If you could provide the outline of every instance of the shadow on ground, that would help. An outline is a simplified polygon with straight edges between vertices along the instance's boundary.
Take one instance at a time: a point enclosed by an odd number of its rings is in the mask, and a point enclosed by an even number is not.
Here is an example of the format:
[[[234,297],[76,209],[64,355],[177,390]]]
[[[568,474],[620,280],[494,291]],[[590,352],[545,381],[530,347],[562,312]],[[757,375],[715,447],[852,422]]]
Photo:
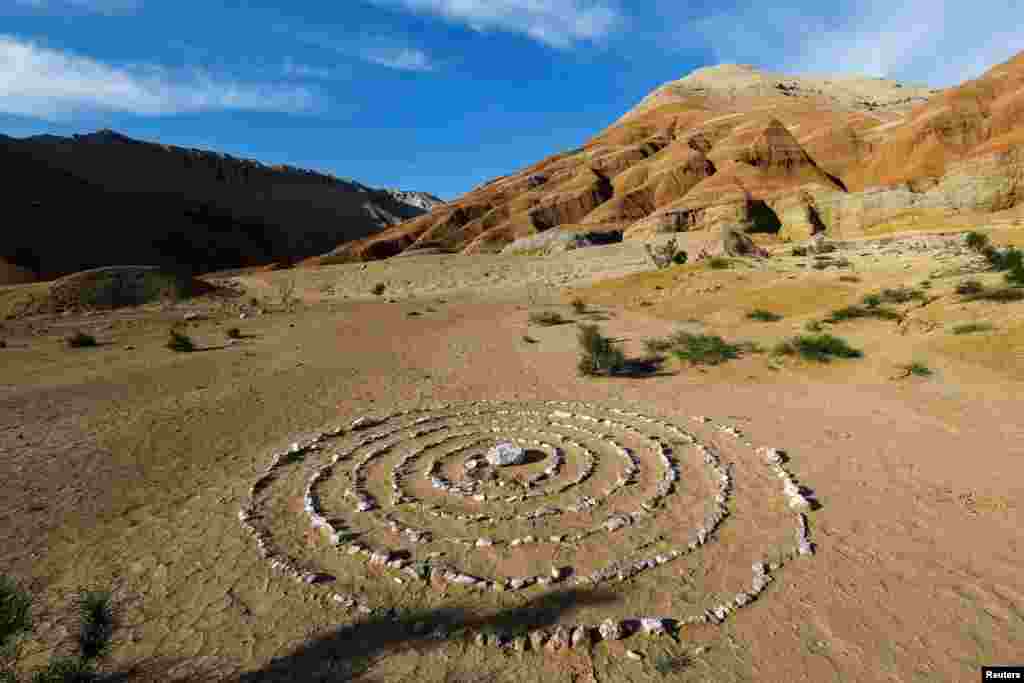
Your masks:
[[[385,679],[374,675],[372,669],[376,663],[389,656],[405,653],[425,654],[442,647],[453,645],[477,648],[487,660],[487,650],[473,644],[474,635],[482,632],[511,638],[534,629],[555,626],[563,615],[572,609],[609,603],[619,599],[613,593],[602,591],[583,591],[571,589],[539,597],[520,606],[489,615],[475,615],[460,609],[440,609],[371,616],[310,640],[292,652],[273,660],[263,668],[224,679],[196,664],[187,677],[169,676],[172,668],[181,672],[184,668],[181,662],[164,666],[165,677],[161,679],[155,666],[140,667],[133,671],[113,675],[103,680],[125,682],[168,680],[195,683],[225,680],[231,683],[319,683],[355,681],[370,683],[384,683]],[[492,672],[474,670],[471,680],[452,672],[436,680],[485,682],[496,679],[497,669]]]

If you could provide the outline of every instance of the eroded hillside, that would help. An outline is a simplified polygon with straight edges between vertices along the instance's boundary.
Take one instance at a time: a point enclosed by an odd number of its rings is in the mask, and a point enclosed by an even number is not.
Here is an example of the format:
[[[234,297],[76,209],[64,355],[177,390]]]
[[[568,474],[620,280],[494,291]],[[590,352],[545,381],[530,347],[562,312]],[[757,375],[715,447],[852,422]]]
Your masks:
[[[547,158],[523,170],[482,185],[466,195],[425,215],[342,245],[310,264],[370,260],[428,249],[475,253],[500,251],[517,240],[554,228],[575,233],[621,231],[626,239],[645,238],[657,233],[709,229],[728,224],[742,224],[748,231],[772,233],[784,240],[802,239],[819,232],[846,238],[913,227],[923,221],[941,221],[960,214],[998,212],[1021,201],[1024,94],[1024,53],[963,85],[943,91],[907,86],[889,80],[852,77],[793,77],[735,64],[704,68],[655,90],[628,113],[577,150]]]

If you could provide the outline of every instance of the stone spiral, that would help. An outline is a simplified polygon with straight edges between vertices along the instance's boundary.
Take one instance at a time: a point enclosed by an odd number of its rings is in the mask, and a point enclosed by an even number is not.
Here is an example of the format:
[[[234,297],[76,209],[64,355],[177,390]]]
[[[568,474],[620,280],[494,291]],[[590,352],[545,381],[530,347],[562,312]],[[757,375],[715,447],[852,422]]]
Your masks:
[[[806,514],[814,507],[813,498],[786,467],[786,454],[775,448],[755,448],[738,429],[701,417],[691,418],[705,439],[673,422],[619,407],[568,401],[501,402],[481,401],[414,408],[326,430],[277,453],[253,485],[238,517],[265,560],[280,573],[330,593],[332,601],[343,608],[366,615],[382,605],[363,595],[333,591],[332,558],[359,559],[365,578],[402,584],[414,582],[442,590],[447,584],[474,592],[544,591],[563,583],[626,591],[637,577],[666,571],[714,541],[749,509],[761,509],[760,517],[738,524],[739,540],[752,559],[744,581],[715,594],[717,602],[662,617],[639,616],[564,627],[563,639],[557,629],[499,645],[569,647],[598,638],[619,638],[634,632],[660,633],[696,623],[719,623],[760,597],[786,561],[814,553]],[[526,449],[527,462],[513,467],[489,467],[483,455],[500,442]],[[551,556],[572,560],[552,565]]]

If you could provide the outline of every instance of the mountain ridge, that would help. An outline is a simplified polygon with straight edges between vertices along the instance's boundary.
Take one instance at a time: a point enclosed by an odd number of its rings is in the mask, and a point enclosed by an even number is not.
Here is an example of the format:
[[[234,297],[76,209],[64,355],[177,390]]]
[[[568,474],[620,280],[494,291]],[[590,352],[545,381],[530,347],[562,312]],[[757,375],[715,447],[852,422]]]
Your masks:
[[[16,169],[7,185],[10,229],[0,244],[1,280],[49,279],[89,268],[128,263],[143,263],[200,272],[281,262],[290,263],[319,253],[342,241],[359,238],[423,213],[441,201],[426,193],[374,188],[315,171],[287,165],[270,165],[217,152],[137,140],[110,129],[68,137],[45,135],[21,138],[0,135],[0,158],[6,167]]]
[[[789,76],[742,65],[708,66],[657,88],[577,150],[553,156],[488,182],[432,212],[338,247],[309,261],[309,265],[377,259],[436,245],[466,253],[495,252],[549,229],[576,231],[587,225],[621,230],[627,240],[657,233],[741,225],[755,232],[773,232],[781,241],[805,239],[819,232],[846,237],[887,230],[889,225],[938,220],[963,212],[989,213],[1015,206],[1024,196],[1024,57],[1022,53],[973,80],[945,90],[909,85],[885,79],[850,76]]]

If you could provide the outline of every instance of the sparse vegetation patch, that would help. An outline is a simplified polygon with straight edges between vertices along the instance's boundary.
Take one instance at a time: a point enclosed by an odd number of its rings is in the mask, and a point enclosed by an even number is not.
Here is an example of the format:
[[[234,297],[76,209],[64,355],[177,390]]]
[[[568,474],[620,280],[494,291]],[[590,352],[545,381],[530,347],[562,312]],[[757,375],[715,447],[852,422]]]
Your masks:
[[[801,335],[782,342],[776,346],[775,353],[781,355],[798,355],[804,359],[820,362],[828,362],[835,358],[859,358],[863,355],[861,351],[850,346],[844,339],[827,334],[818,335]]]
[[[773,312],[762,309],[755,309],[747,314],[747,319],[763,322],[776,322],[782,320],[784,317]]]
[[[187,335],[172,328],[169,332],[169,337],[166,346],[169,349],[178,352],[191,352],[195,350],[195,345],[191,338]]]
[[[989,331],[993,329],[993,327],[990,323],[984,322],[979,322],[977,323],[967,323],[958,325],[953,328],[953,333],[958,335]]]
[[[828,316],[824,318],[823,322],[834,324],[855,319],[870,318],[885,320],[901,320],[902,316],[897,312],[884,307],[868,305],[866,306],[858,306],[854,305],[832,311]]]
[[[80,330],[77,331],[66,339],[67,345],[72,348],[84,348],[97,346],[97,341],[95,337]]]
[[[599,326],[592,324],[580,325],[578,339],[581,349],[581,354],[578,364],[579,373],[584,376],[613,375],[625,365],[625,358],[623,353],[612,340],[601,333]]]
[[[553,311],[542,311],[529,314],[529,319],[530,323],[543,326],[555,326],[569,323],[570,321],[557,312]]]

